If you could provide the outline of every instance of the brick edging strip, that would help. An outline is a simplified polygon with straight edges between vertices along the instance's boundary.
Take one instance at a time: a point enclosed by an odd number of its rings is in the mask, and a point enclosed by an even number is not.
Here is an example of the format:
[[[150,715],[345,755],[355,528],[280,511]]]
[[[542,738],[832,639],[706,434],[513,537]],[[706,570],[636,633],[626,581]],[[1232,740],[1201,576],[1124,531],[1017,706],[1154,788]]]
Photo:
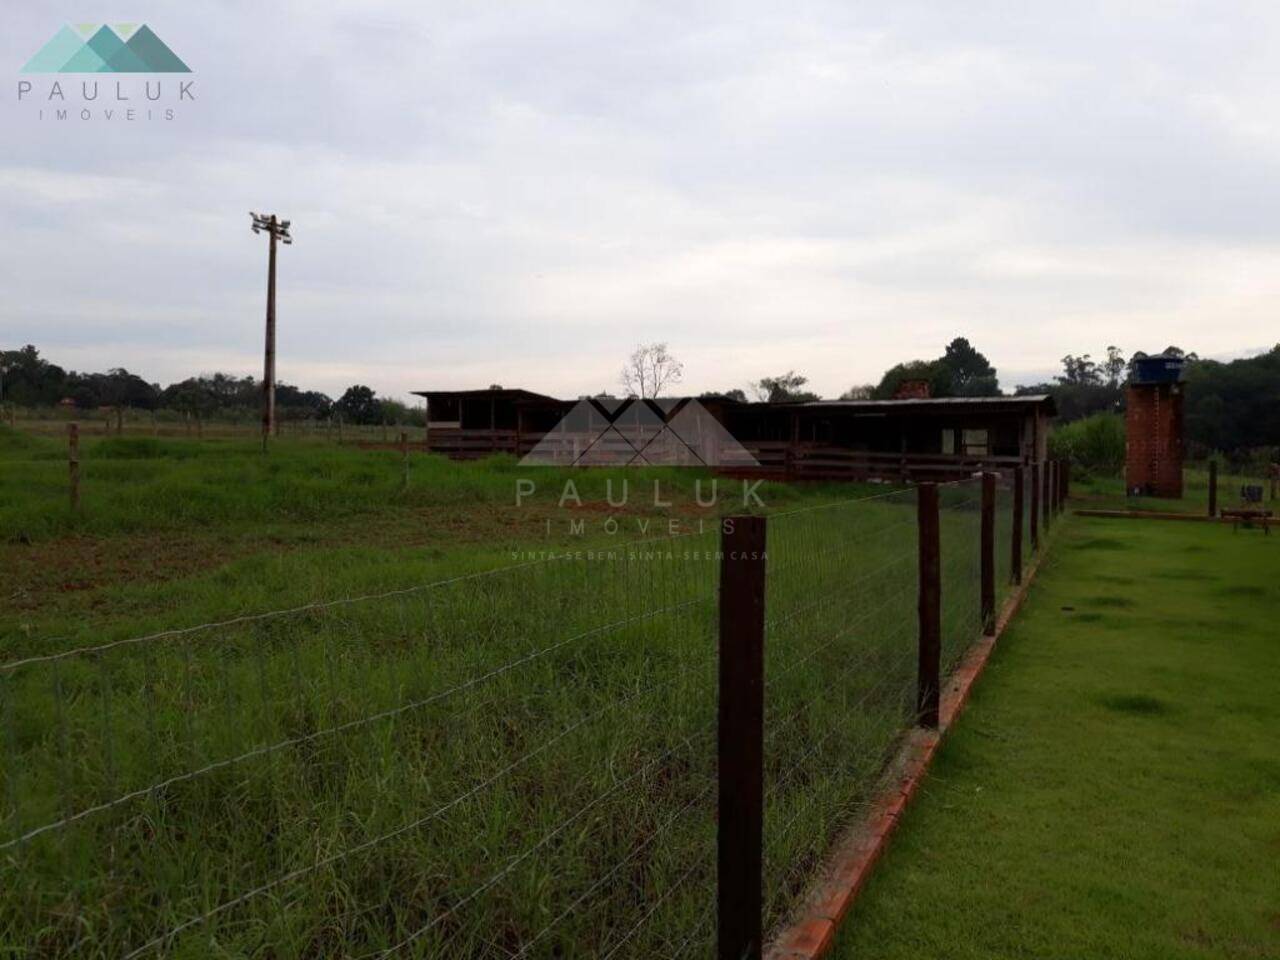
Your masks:
[[[836,932],[885,849],[902,815],[918,789],[945,734],[962,711],[997,642],[1022,605],[1048,548],[1047,541],[1031,562],[1021,584],[1001,609],[993,637],[980,637],[969,646],[942,693],[939,731],[911,728],[885,774],[880,791],[873,797],[866,817],[843,835],[832,851],[796,917],[773,938],[764,955],[767,960],[816,960],[826,955],[834,943]]]

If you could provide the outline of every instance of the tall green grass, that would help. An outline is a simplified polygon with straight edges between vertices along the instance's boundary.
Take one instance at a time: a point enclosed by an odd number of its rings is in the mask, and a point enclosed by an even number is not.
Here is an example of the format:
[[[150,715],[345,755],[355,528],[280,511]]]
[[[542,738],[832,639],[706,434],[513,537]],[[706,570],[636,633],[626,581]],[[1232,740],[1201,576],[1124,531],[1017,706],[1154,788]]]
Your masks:
[[[0,668],[5,798],[0,844],[74,817],[3,850],[0,873],[0,938],[29,957],[119,957],[139,948],[174,956],[323,956],[538,957],[703,955],[712,941],[718,530],[506,567],[366,600],[348,601],[132,642],[118,630],[26,651],[39,660]],[[857,814],[914,706],[915,496],[905,492],[780,512],[770,521],[767,661],[766,852],[770,923],[786,915],[840,826]],[[976,630],[976,491],[971,483],[947,490],[943,523],[945,648],[950,662]]]

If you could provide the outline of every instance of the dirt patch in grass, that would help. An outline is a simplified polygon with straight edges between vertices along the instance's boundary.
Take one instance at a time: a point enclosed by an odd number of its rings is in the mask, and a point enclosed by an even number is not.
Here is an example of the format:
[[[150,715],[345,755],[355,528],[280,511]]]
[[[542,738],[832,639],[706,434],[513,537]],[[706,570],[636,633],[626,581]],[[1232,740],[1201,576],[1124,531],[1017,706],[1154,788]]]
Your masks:
[[[91,592],[101,587],[141,580],[161,582],[177,579],[219,566],[238,555],[263,549],[262,543],[244,543],[238,550],[235,542],[212,537],[140,535],[108,538],[74,537],[30,545],[0,544],[0,563],[6,571],[5,593],[0,598],[0,613],[34,610],[62,595]]]

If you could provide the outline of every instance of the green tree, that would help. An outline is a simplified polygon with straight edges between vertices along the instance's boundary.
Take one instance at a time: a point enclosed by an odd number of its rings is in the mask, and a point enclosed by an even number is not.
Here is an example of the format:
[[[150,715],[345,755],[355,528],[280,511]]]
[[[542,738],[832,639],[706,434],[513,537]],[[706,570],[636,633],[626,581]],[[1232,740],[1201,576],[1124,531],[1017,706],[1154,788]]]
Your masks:
[[[873,391],[873,399],[893,399],[904,381],[913,380],[924,380],[929,382],[931,397],[946,397],[953,396],[952,374],[950,368],[938,361],[914,360],[897,364],[887,370]]]
[[[945,347],[944,354],[937,362],[949,372],[951,393],[956,396],[996,396],[1000,394],[996,370],[984,356],[965,337],[956,337]]]
[[[375,424],[381,422],[382,408],[374,391],[366,385],[353,385],[346,390],[342,396],[334,405],[335,410],[347,421],[359,424]]]
[[[765,377],[751,385],[758,399],[770,403],[795,402],[806,402],[820,399],[818,394],[802,389],[808,381],[807,377],[789,370],[786,374],[774,377]]]

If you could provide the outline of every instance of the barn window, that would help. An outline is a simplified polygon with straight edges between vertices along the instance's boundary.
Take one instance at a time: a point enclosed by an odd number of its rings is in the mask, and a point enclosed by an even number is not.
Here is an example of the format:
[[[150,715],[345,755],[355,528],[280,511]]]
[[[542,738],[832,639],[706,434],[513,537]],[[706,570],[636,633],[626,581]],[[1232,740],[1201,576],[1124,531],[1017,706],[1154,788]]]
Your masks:
[[[962,439],[964,455],[979,455],[986,456],[989,452],[989,432],[985,429],[964,429]]]

